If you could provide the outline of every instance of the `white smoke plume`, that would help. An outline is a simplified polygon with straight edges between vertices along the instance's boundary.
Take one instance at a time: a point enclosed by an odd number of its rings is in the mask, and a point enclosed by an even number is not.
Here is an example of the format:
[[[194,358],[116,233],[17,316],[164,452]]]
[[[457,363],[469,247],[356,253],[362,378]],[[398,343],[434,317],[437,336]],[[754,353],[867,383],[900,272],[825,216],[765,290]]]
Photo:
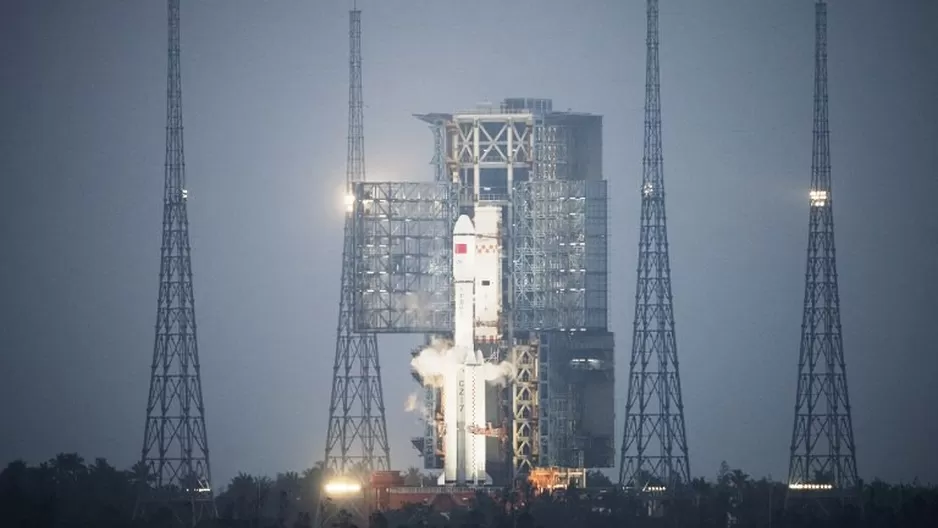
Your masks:
[[[443,387],[443,374],[455,368],[459,363],[458,356],[452,347],[452,343],[446,340],[434,338],[429,346],[412,359],[411,366],[422,378],[424,386],[437,387]]]
[[[405,405],[406,412],[421,412],[421,406],[417,393],[411,393],[407,398]]]
[[[434,338],[429,346],[412,359],[411,366],[421,377],[425,386],[441,387],[443,383],[443,375],[454,370],[462,363],[467,351],[454,348],[452,342],[444,339]],[[482,367],[484,377],[487,383],[503,386],[514,377],[515,368],[510,362],[504,361],[498,364],[485,361]]]
[[[412,393],[406,398],[405,407],[406,412],[411,413],[418,414],[423,421],[432,421],[433,419],[431,410],[427,408],[420,393]]]
[[[490,362],[483,363],[483,373],[485,381],[491,384],[499,386],[504,386],[515,377],[515,368],[513,364],[507,361],[503,361],[497,364]]]

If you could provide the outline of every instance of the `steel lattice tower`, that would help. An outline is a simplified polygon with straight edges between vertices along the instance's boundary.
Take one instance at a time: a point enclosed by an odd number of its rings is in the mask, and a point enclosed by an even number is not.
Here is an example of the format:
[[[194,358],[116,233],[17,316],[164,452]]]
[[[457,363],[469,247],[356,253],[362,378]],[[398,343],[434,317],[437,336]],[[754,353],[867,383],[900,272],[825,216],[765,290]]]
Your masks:
[[[390,463],[382,385],[376,335],[372,333],[356,333],[353,324],[354,250],[356,241],[353,225],[353,214],[349,206],[345,220],[339,318],[338,323],[328,432],[325,454],[326,467],[340,475],[354,474],[360,478],[362,471],[389,470]],[[354,9],[350,11],[349,110],[347,170],[346,176],[347,196],[353,196],[353,185],[365,180],[361,54],[361,11]]]
[[[624,431],[620,459],[620,484],[639,491],[671,491],[690,480],[689,465],[674,325],[666,220],[663,170],[659,71],[658,0],[647,0],[647,34],[645,124],[639,254],[633,341]]]
[[[828,108],[827,61],[827,5],[820,0],[816,5],[816,37],[812,169],[810,196],[810,213],[804,308],[798,369],[798,378],[789,475],[789,490],[799,492],[832,492],[839,495],[852,493],[858,484],[854,440],[843,350],[835,251],[832,203]]]
[[[213,497],[198,352],[187,207],[183,133],[180,52],[180,0],[168,0],[168,68],[166,146],[163,221],[157,320],[142,455],[153,488],[139,498],[135,514],[140,515],[151,506],[170,507],[180,522],[194,525],[201,519],[217,516]]]

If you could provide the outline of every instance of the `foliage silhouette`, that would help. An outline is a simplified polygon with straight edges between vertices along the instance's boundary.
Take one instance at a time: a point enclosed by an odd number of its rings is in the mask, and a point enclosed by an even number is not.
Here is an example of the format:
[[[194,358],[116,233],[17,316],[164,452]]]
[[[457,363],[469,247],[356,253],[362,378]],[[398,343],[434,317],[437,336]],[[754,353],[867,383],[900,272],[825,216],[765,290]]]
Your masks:
[[[647,517],[648,507],[613,489],[600,473],[590,472],[587,490],[567,490],[533,498],[527,491],[480,494],[468,510],[441,514],[424,505],[413,505],[399,511],[372,516],[372,527],[421,526],[544,528],[585,526],[590,528],[679,526],[690,527],[767,527],[778,528],[816,526],[872,528],[900,526],[911,528],[931,526],[938,517],[938,489],[917,483],[893,485],[877,480],[863,486],[859,504],[821,513],[815,508],[785,508],[786,486],[769,478],[757,479],[724,463],[713,482],[698,477],[690,483],[690,498],[664,506],[664,517]],[[0,473],[0,527],[25,527],[92,526],[98,528],[161,526],[170,516],[151,518],[148,522],[131,520],[138,491],[148,485],[145,468],[136,465],[128,470],[119,470],[100,457],[89,463],[76,453],[63,453],[33,467],[20,460],[10,462]],[[317,489],[321,488],[323,464],[302,471],[281,473],[272,478],[239,473],[215,496],[220,518],[204,526],[258,528],[311,528]],[[404,474],[408,484],[432,485],[434,479],[413,467]]]

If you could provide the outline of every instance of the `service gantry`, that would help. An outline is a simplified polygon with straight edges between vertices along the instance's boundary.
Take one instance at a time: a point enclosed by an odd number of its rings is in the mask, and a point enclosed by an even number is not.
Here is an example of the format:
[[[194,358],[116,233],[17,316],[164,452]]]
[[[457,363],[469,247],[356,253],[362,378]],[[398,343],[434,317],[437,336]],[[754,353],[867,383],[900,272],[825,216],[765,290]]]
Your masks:
[[[434,182],[368,182],[356,186],[353,203],[357,250],[356,327],[380,333],[408,333],[450,338],[453,331],[452,264],[452,230],[458,214],[489,218],[496,231],[502,299],[496,340],[475,343],[489,361],[509,361],[515,369],[507,387],[488,387],[486,470],[496,485],[508,485],[534,467],[596,468],[614,466],[613,337],[607,326],[607,195],[601,160],[602,116],[553,110],[549,99],[510,98],[497,105],[488,104],[460,112],[419,115],[434,131]],[[438,387],[424,387],[423,405],[428,419],[423,434],[412,441],[429,469],[442,468],[443,431],[439,410],[444,397]]]

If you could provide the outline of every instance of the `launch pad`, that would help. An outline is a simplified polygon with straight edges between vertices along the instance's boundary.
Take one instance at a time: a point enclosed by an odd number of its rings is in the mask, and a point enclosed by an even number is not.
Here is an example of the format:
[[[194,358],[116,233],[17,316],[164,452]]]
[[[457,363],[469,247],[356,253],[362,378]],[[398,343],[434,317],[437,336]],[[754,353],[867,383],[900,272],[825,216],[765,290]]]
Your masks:
[[[614,466],[614,341],[607,325],[607,193],[602,171],[602,116],[553,110],[550,99],[506,99],[503,103],[452,114],[430,114],[417,116],[431,125],[435,141],[435,182],[355,182],[350,202],[355,243],[354,325],[357,332],[424,334],[426,344],[413,352],[412,369],[421,386],[419,402],[426,424],[421,436],[412,440],[428,469],[443,470],[440,483],[450,486],[480,484],[511,485],[537,467],[606,468]]]

